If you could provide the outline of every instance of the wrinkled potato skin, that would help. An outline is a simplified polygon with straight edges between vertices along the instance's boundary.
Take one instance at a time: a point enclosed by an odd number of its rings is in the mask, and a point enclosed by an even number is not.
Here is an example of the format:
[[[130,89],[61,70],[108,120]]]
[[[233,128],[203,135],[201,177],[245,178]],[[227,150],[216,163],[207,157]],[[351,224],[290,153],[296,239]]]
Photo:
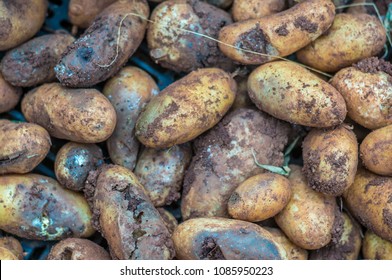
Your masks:
[[[360,223],[380,237],[389,241],[392,242],[392,177],[387,177],[379,176],[364,169],[359,169],[355,178],[355,180],[351,187],[345,192],[343,196],[350,211]]]
[[[357,123],[369,129],[377,129],[392,124],[392,82],[389,75],[383,72],[371,73],[365,73],[353,67],[349,67],[341,70],[333,76],[330,82],[341,94],[346,101],[348,116]]]
[[[143,111],[137,121],[136,128],[136,135],[140,142],[148,147],[157,149],[170,147],[190,141],[217,124],[230,108],[234,101],[236,94],[237,87],[235,81],[229,74],[218,68],[206,68],[194,71],[183,78],[173,83],[162,91],[159,95],[152,98]]]
[[[158,150],[146,148],[141,152],[134,172],[137,177],[146,190],[151,200],[155,207],[169,205],[180,198],[180,192],[182,185],[185,172],[190,162],[192,155],[192,150],[190,145],[185,144],[180,146],[177,145],[165,150]]]
[[[287,259],[286,251],[276,238],[266,230],[255,224],[243,221],[220,218],[196,218],[181,223],[175,230],[172,236],[178,259],[189,260],[218,259],[222,260],[226,259],[231,260],[260,260]]]
[[[7,82],[4,78],[0,71],[0,113],[8,112],[12,109],[17,105],[22,94],[22,90],[18,87],[14,87]]]
[[[175,255],[171,235],[166,227],[162,218],[151,202],[144,188],[139,182],[135,175],[129,170],[123,167],[115,165],[107,165],[102,167],[97,171],[91,172],[86,184],[85,193],[88,198],[94,214],[93,219],[95,228],[101,232],[103,236],[108,242],[111,255],[113,259],[133,259],[154,260],[152,259],[165,260],[172,259]]]
[[[235,219],[253,222],[258,222],[273,217],[285,207],[291,198],[291,190],[289,181],[284,177],[280,175],[272,173],[264,173],[252,177],[244,181],[232,193],[228,202],[228,211],[231,217]]]
[[[58,184],[57,181],[45,176],[34,174],[29,174],[25,175],[8,175],[0,176],[0,229],[23,238],[39,240],[58,240],[73,236],[74,237],[90,237],[94,232],[91,223],[92,215],[86,200],[81,194],[65,189]]]
[[[68,13],[69,19],[72,24],[82,28],[86,28],[89,27],[99,13],[101,13],[105,8],[113,3],[118,0],[70,0],[69,4]]]
[[[45,83],[56,81],[55,76],[54,67],[58,62],[62,54],[71,43],[75,40],[74,37],[66,33],[58,33],[37,37],[16,48],[13,49],[6,53],[1,63],[1,70],[5,79],[14,86],[30,87]]]
[[[296,124],[313,127],[331,127],[341,124],[345,119],[347,112],[345,101],[339,92],[333,87],[304,68],[291,62],[280,61],[268,63],[257,68],[250,74],[248,81],[248,88],[249,96],[259,109],[279,119],[287,121]]]
[[[70,238],[63,240],[53,246],[47,258],[49,260],[111,260],[109,253],[103,248],[97,244],[87,239],[73,238]]]
[[[90,171],[97,169],[103,162],[103,157],[102,150],[97,145],[91,144],[84,144],[69,142],[62,147],[57,153],[55,163],[54,169],[57,179],[61,185],[71,190],[80,191],[84,188],[84,185]]]
[[[0,2],[0,51],[10,49],[26,41],[35,35],[39,30],[43,24],[46,16],[46,12],[48,4],[46,0],[30,0],[32,1],[21,0],[3,1]]]
[[[329,72],[335,72],[345,67],[347,67],[360,60],[365,58],[377,55],[383,48],[386,41],[386,32],[384,27],[376,17],[364,14],[337,14],[330,29],[323,35],[304,48],[300,50],[296,53],[298,61],[305,64],[322,71]]]
[[[22,111],[26,119],[30,122],[36,123],[42,126],[48,131],[51,136],[76,142],[85,143],[96,143],[104,141],[113,133],[116,123],[116,114],[113,107],[107,98],[98,91],[94,89],[70,89],[63,87],[56,82],[51,84],[45,84],[31,91],[25,95],[22,101]]]
[[[21,174],[30,172],[45,158],[49,151],[51,146],[51,140],[47,131],[39,125],[28,123],[17,123],[1,119],[0,124],[0,174],[15,173]]]
[[[244,64],[258,65],[277,59],[276,57],[263,56],[245,52],[235,48],[227,46],[229,45],[259,53],[275,56],[286,56],[291,54],[304,47],[316,39],[330,27],[333,21],[335,13],[335,7],[330,0],[310,0],[299,3],[292,8],[280,13],[258,19],[254,19],[236,23],[222,28],[219,35],[219,40],[226,44],[219,43],[219,47],[226,56],[235,61]]]
[[[116,111],[117,119],[116,127],[113,133],[107,141],[107,146],[110,157],[113,163],[117,164],[132,170],[134,169],[136,162],[140,144],[135,135],[135,128],[136,122],[142,110],[150,100],[151,98],[159,93],[158,87],[152,77],[144,71],[136,67],[125,67],[111,79],[107,81],[103,90],[103,94],[109,99]]]
[[[168,230],[170,234],[174,234],[173,233],[175,229],[178,225],[178,222],[174,216],[168,211],[161,207],[157,208],[157,209],[159,212],[164,222],[164,223]]]
[[[0,238],[0,249],[4,249],[5,250],[1,252],[5,252],[6,249],[11,255],[12,253],[12,259],[15,260],[21,260],[24,258],[23,249],[21,243],[16,239],[12,237],[2,237],[4,238]],[[0,260],[4,260],[3,255],[4,254],[0,253]]]
[[[392,260],[392,242],[390,242],[386,240],[381,238],[369,230],[367,230],[363,241],[362,252],[364,259],[375,260]]]
[[[360,153],[362,161],[365,167],[371,171],[379,175],[392,176],[392,164],[391,166],[392,158],[392,125],[390,125],[376,130],[367,135],[363,141],[360,146]]]
[[[320,129],[313,129],[305,138],[303,142],[303,158],[304,164],[303,171],[309,186],[316,191],[323,193],[327,195],[338,196],[342,195],[345,190],[350,187],[353,182],[357,170],[358,160],[358,145],[355,134],[347,125],[342,125],[333,129],[326,130]]]
[[[334,197],[328,196],[314,191],[308,186],[305,178],[301,172],[301,167],[290,164],[291,172],[289,178],[292,190],[292,197],[289,203],[280,213],[275,216],[275,220],[281,229],[292,242],[303,249],[314,250],[325,246],[331,241],[332,235],[332,230],[334,225],[336,202]]]
[[[234,0],[232,8],[232,14],[234,21],[242,21],[252,19],[258,19],[267,16],[275,14],[282,11],[286,8],[286,0]]]

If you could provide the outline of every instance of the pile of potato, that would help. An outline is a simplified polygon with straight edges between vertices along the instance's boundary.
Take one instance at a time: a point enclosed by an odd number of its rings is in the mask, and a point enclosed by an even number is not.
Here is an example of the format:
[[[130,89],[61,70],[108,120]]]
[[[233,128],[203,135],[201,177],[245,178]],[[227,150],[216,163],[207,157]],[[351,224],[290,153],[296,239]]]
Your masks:
[[[274,0],[228,1],[170,0],[165,1],[127,0],[70,0],[68,17],[78,32],[72,34],[62,31],[36,36],[47,16],[47,0],[0,0],[0,50],[3,54],[0,65],[0,115],[0,155],[0,229],[7,237],[0,238],[0,259],[23,259],[23,250],[16,238],[59,242],[53,246],[48,259],[356,259],[392,259],[392,64],[380,58],[389,48],[386,30],[378,18],[359,9],[336,9],[349,1],[314,0],[294,1]],[[161,91],[149,73],[126,63],[144,41],[152,60],[161,66],[178,73],[178,79]],[[66,142],[57,153],[54,167],[55,179],[34,173],[59,138]],[[6,113],[15,108],[20,109],[27,122],[11,121]],[[167,208],[174,204],[181,204],[181,216],[176,219]],[[291,149],[299,138],[295,152],[303,154],[298,160],[289,162]],[[108,245],[93,243],[91,236],[99,234],[106,240]],[[291,61],[278,59],[290,56]]]

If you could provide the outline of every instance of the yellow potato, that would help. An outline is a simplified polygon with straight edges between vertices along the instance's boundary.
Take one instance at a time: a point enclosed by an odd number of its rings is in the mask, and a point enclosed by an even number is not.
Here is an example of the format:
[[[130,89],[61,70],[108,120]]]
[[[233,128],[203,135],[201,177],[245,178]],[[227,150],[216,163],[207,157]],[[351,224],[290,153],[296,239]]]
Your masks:
[[[362,252],[364,259],[377,260],[392,260],[392,242],[390,242],[386,240],[381,238],[369,230],[367,230],[363,241]]]
[[[232,14],[234,21],[242,21],[250,19],[256,19],[271,15],[283,11],[286,7],[286,0],[234,0],[232,8]]]
[[[82,28],[85,28],[89,27],[96,17],[100,13],[108,6],[118,0],[70,0],[69,4],[68,13],[69,19],[72,24]]]
[[[10,259],[15,260],[21,260],[24,258],[23,249],[21,243],[16,239],[12,237],[2,237],[4,238],[0,238],[0,260]]]
[[[8,111],[12,109],[17,105],[22,94],[22,92],[21,88],[15,87],[14,87],[5,80],[1,73],[0,74],[0,113],[3,113]]]

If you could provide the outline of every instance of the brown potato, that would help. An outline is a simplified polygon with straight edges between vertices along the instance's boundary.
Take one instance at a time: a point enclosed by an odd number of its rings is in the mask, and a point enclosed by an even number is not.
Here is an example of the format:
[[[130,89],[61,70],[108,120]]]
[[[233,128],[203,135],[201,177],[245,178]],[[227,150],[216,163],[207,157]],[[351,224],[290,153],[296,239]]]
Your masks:
[[[313,127],[330,127],[338,125],[344,121],[347,111],[345,102],[343,98],[336,89],[304,68],[294,63],[290,62],[281,61],[268,63],[257,68],[250,74],[248,81],[248,90],[250,97],[258,108],[277,118],[293,123]]]
[[[170,234],[174,234],[173,233],[175,229],[178,225],[178,222],[174,216],[168,211],[161,207],[159,208],[157,208],[157,209],[161,216],[164,222],[164,223],[168,230]]]
[[[235,77],[235,81],[237,82],[237,93],[233,104],[229,110],[233,111],[240,108],[255,108],[254,104],[249,97],[247,85],[248,77]]]
[[[94,227],[102,233],[108,243],[110,250],[113,259],[137,259],[141,260],[158,259],[172,259],[174,256],[174,251],[171,235],[166,227],[162,218],[151,202],[144,188],[139,182],[134,174],[129,170],[123,167],[114,165],[107,165],[102,167],[97,171],[91,172],[86,185],[85,192],[90,202],[94,215]]]
[[[155,207],[169,205],[180,198],[180,192],[184,178],[184,174],[190,162],[192,155],[192,150],[190,145],[183,144],[179,146],[177,145],[165,150],[156,150],[147,148],[142,151],[137,162],[134,172],[142,185],[143,185]]]
[[[201,1],[207,2],[218,7],[223,8],[227,8],[232,4],[233,0],[203,0]]]
[[[73,238],[68,238],[61,241],[52,247],[50,252],[47,258],[49,260],[111,260],[109,253],[103,248],[97,244],[87,239]]]
[[[284,177],[280,175],[272,173],[264,173],[249,178],[240,184],[231,195],[228,201],[228,213],[235,219],[243,220],[253,222],[258,222],[273,217],[285,207],[291,198],[291,190],[289,181]]]
[[[45,84],[31,91],[25,95],[22,101],[22,111],[26,119],[30,122],[36,123],[42,126],[48,131],[51,136],[76,142],[85,143],[96,143],[104,141],[113,133],[116,123],[116,114],[114,109],[107,98],[98,91],[94,89],[70,89],[63,87],[56,82],[51,84]]]
[[[0,114],[11,110],[17,105],[22,94],[22,90],[18,87],[14,87],[7,82],[4,78],[0,71]]]
[[[291,172],[289,178],[292,190],[292,197],[289,203],[280,213],[275,216],[275,220],[281,229],[292,242],[303,249],[314,250],[325,246],[332,240],[332,233],[334,226],[336,203],[335,198],[313,191],[307,184],[306,179],[301,172],[301,167],[290,164]]]
[[[217,68],[207,68],[194,71],[183,78],[175,82],[165,89],[157,96],[152,99],[141,114],[137,121],[136,128],[136,136],[145,146],[156,149],[169,147],[187,142],[195,138],[207,130],[216,125],[229,109],[234,101],[236,93],[236,83],[230,75],[222,70]]]
[[[51,146],[51,140],[47,131],[39,125],[27,123],[18,123],[3,119],[0,119],[0,174],[15,173],[23,174],[31,171],[45,158],[49,151]]]
[[[234,21],[242,21],[252,19],[258,19],[267,16],[275,14],[282,11],[286,8],[286,0],[234,0],[232,8],[232,14]]]
[[[265,63],[269,61],[276,60],[276,56],[286,56],[291,54],[304,47],[316,39],[330,27],[333,21],[335,13],[335,8],[333,4],[330,0],[306,0],[287,10],[267,17],[239,22],[222,28],[219,34],[219,40],[223,42],[218,45],[222,52],[231,59],[239,63],[256,65]],[[259,55],[243,51],[243,49],[267,55]]]
[[[326,130],[320,129],[313,129],[305,138],[303,142],[303,159],[304,163],[303,172],[308,182],[308,186],[317,191],[328,195],[337,196],[342,195],[345,190],[349,188],[354,181],[358,163],[358,144],[354,133],[347,125],[341,125],[333,129]]]
[[[106,7],[118,0],[70,0],[68,10],[68,14],[70,22],[74,25],[82,28],[86,28],[90,26],[98,14],[102,12]]]
[[[117,164],[132,170],[134,169],[136,162],[140,144],[135,135],[135,129],[136,122],[142,110],[152,97],[158,94],[159,90],[153,78],[146,72],[136,67],[125,67],[111,79],[107,81],[103,90],[104,95],[109,99],[116,111],[117,119],[116,127],[113,133],[107,141],[107,146],[110,157],[113,163]]]
[[[12,237],[2,237],[4,238],[0,238],[0,260],[6,260],[4,259],[15,260],[22,260],[24,257],[23,250],[22,246],[18,240]]]
[[[264,260],[287,259],[286,250],[272,234],[255,224],[243,221],[220,218],[196,218],[181,223],[175,230],[173,234],[173,240],[178,259],[191,260],[222,260],[226,259],[231,260]]]
[[[374,57],[363,60],[352,67],[345,68],[341,70],[331,79],[331,83],[341,94],[344,98],[347,104],[348,116],[357,123],[369,129],[377,129],[392,124],[392,80],[390,75],[392,74],[392,65],[388,62],[379,59]]]
[[[391,125],[378,129],[368,134],[361,144],[360,149],[360,153],[362,161],[365,167],[371,171],[379,175],[392,176],[392,125]]]
[[[381,238],[369,230],[367,230],[363,241],[362,252],[364,259],[377,260],[392,260],[392,242],[390,242],[386,240]]]
[[[65,189],[58,184],[57,181],[45,176],[34,174],[28,174],[26,175],[8,175],[0,176],[0,229],[20,237],[25,238],[39,240],[57,240],[69,237],[90,237],[94,232],[91,223],[91,219],[92,215],[86,200],[81,194]]]

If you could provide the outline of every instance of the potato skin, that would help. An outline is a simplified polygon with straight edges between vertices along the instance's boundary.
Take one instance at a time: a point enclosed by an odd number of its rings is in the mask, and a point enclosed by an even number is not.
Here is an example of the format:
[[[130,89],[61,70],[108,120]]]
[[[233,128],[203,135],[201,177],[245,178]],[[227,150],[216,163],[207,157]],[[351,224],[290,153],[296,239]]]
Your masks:
[[[345,119],[347,112],[345,101],[336,89],[304,68],[292,62],[278,61],[280,62],[273,62],[257,67],[250,75],[248,81],[248,88],[249,96],[259,109],[277,118],[296,124],[313,127],[331,127],[341,124]]]
[[[343,196],[350,211],[353,215],[362,225],[371,230],[377,235],[382,238],[392,242],[392,177],[387,177],[379,176],[364,169],[358,169],[354,182],[350,188],[345,192]]]
[[[111,260],[109,253],[103,248],[97,244],[87,239],[73,238],[68,238],[59,242],[52,247],[50,252],[47,258],[49,260]]]
[[[100,13],[108,6],[115,2],[117,0],[70,0],[69,4],[68,13],[69,19],[72,24],[79,27],[84,28],[89,27],[99,13]]]
[[[152,99],[141,114],[137,121],[136,128],[136,135],[140,142],[148,147],[157,149],[170,147],[190,141],[217,124],[229,109],[233,103],[236,95],[236,83],[230,75],[222,70],[217,68],[206,68],[194,71],[183,78],[175,82],[166,88],[157,96]]]
[[[164,222],[164,223],[168,230],[170,234],[174,234],[173,233],[175,229],[178,225],[178,221],[176,219],[170,212],[166,210],[162,207],[157,208],[157,209],[161,216]]]
[[[178,259],[189,260],[221,260],[225,259],[234,260],[262,260],[287,259],[286,251],[273,235],[259,226],[255,224],[243,221],[220,218],[196,218],[181,223],[175,230],[172,236]]]
[[[254,104],[251,100],[248,94],[247,84],[248,78],[249,77],[235,77],[235,81],[237,82],[237,90],[236,97],[233,104],[230,109],[230,111],[233,111],[240,108],[255,108]]]
[[[376,130],[367,135],[363,141],[360,146],[360,155],[363,163],[366,168],[375,173],[379,175],[392,176],[392,164],[391,166],[392,158],[392,125],[390,125]]]
[[[43,24],[46,16],[46,12],[48,4],[46,0],[34,0],[30,1],[20,0],[14,0],[10,1],[0,1],[0,51],[10,49],[26,41],[35,35],[39,30]]]
[[[367,230],[363,241],[362,252],[364,259],[377,260],[392,260],[392,242],[390,242],[386,240],[381,238],[369,230]]]
[[[9,254],[10,259],[17,260],[21,260],[24,258],[23,249],[21,243],[16,239],[12,237],[2,237],[4,238],[0,238],[0,250],[8,255]],[[0,253],[0,260],[4,260],[6,256],[2,253]]]
[[[51,140],[47,131],[39,125],[28,123],[17,123],[1,119],[0,122],[0,174],[15,173],[21,174],[30,172],[45,158],[48,153],[51,146]]]
[[[175,253],[173,247],[171,236],[162,219],[158,211],[151,202],[144,188],[139,182],[134,174],[129,170],[123,167],[115,165],[107,165],[102,167],[97,171],[91,172],[86,183],[85,193],[88,198],[94,214],[93,219],[95,228],[100,231],[109,244],[110,252],[113,259],[142,259],[146,260],[155,259],[172,259]]]
[[[232,218],[242,220],[253,222],[258,222],[273,217],[285,207],[291,198],[291,190],[289,181],[284,177],[280,175],[272,173],[264,173],[249,178],[240,184],[231,195],[228,204],[228,212]]]
[[[62,85],[69,87],[90,87],[111,77],[120,69],[139,46],[143,39],[147,24],[145,20],[127,14],[132,13],[140,15],[146,18],[149,18],[149,7],[146,0],[122,0],[114,3],[108,7],[101,13],[97,17],[92,24],[79,39],[74,42],[64,53],[60,61],[55,68],[56,75]],[[121,23],[121,35],[119,39],[117,35]]]
[[[159,93],[158,87],[152,77],[144,71],[136,67],[125,67],[106,83],[104,88],[103,93],[109,100],[115,109],[117,117],[117,123],[114,131],[107,141],[107,146],[110,157],[113,163],[117,164],[132,170],[134,169],[136,162],[140,144],[135,135],[135,128],[136,122],[142,110],[150,100],[151,98]]]
[[[22,94],[22,92],[21,88],[15,87],[14,87],[6,81],[0,71],[0,113],[8,112],[12,109],[17,105]]]
[[[286,8],[286,0],[234,0],[233,3],[232,10],[231,10],[234,21],[242,21],[252,19],[258,19],[267,16],[275,14],[282,11]]]
[[[239,48],[259,53],[275,56],[286,56],[291,54],[304,47],[317,38],[329,28],[333,21],[335,13],[335,5],[329,0],[306,0],[287,10],[267,17],[239,22],[222,28],[219,35],[219,40],[225,44],[220,43],[219,47],[226,56],[235,61],[244,64],[256,65],[265,63],[269,61],[276,60],[276,57],[270,57],[248,53],[238,49]],[[229,45],[237,47],[235,48],[227,46]]]
[[[306,179],[301,172],[301,167],[290,164],[291,172],[288,178],[291,184],[292,192],[292,198],[285,208],[281,212],[275,216],[275,220],[278,225],[290,240],[295,244],[303,249],[314,250],[326,246],[331,240],[335,217],[336,202],[334,197],[329,196],[313,191],[307,184]]]
[[[94,232],[91,223],[91,219],[92,215],[86,200],[81,194],[62,188],[56,181],[48,177],[36,174],[27,174],[25,175],[8,175],[0,176],[0,229],[20,237],[25,238],[39,240],[56,240],[63,239],[67,237],[90,237]]]
[[[338,196],[342,195],[345,190],[350,187],[353,182],[357,170],[358,160],[358,145],[355,134],[350,128],[345,125],[341,125],[333,129],[326,130],[320,129],[313,129],[305,138],[303,142],[303,159],[304,163],[303,172],[308,181],[308,185],[314,190],[323,193],[327,195]]]
[[[385,29],[377,17],[365,14],[343,14],[336,15],[333,24],[329,30],[310,44],[296,53],[298,61],[322,71],[329,72],[335,72],[345,67],[351,66],[354,63],[365,58],[377,55],[383,48],[386,41],[386,33]]]
[[[31,91],[25,95],[22,101],[22,111],[26,119],[30,122],[36,123],[42,126],[48,131],[51,136],[76,142],[85,143],[97,143],[106,140],[114,131],[116,123],[116,114],[114,109],[107,98],[98,91],[94,89],[70,89],[63,87],[56,82],[51,84],[45,84]]]

